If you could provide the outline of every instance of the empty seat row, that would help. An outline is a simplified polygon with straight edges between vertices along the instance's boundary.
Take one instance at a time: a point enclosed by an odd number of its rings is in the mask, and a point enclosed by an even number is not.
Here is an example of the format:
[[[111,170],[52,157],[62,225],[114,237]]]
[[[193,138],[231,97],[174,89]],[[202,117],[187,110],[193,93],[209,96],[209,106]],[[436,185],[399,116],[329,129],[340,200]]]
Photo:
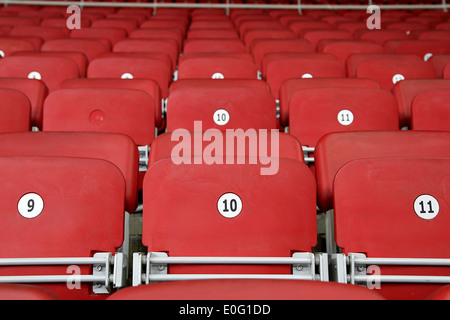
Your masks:
[[[176,164],[172,157],[161,157],[152,163],[144,179],[143,243],[148,249],[147,253],[134,252],[133,279],[134,285],[149,284],[137,291],[165,290],[163,283],[152,287],[154,281],[180,281],[178,285],[167,285],[174,290],[185,290],[185,280],[244,278],[263,279],[267,278],[324,281],[328,279],[328,261],[325,255],[312,252],[317,240],[316,215],[316,184],[313,174],[301,160],[279,154],[279,171],[272,175],[261,175],[262,156],[259,163],[251,163],[248,156],[245,163],[223,164]],[[101,144],[95,137],[109,137],[114,143],[123,137],[104,134],[49,133],[39,132],[16,135],[34,141],[54,141],[72,137],[71,150],[57,152],[36,146],[36,155],[22,155],[12,144],[7,157],[1,157],[4,203],[3,244],[1,254],[3,282],[30,283],[63,282],[60,286],[51,285],[46,289],[62,298],[106,298],[100,294],[125,286],[123,269],[126,260],[118,249],[122,244],[127,180],[123,170],[108,160],[124,148],[115,143],[109,154],[98,154],[87,146],[87,142]],[[406,156],[400,151],[356,158],[343,164],[334,177],[334,193],[335,239],[342,252],[335,255],[332,261],[337,263],[333,280],[368,285],[374,280],[382,289],[373,291],[387,298],[427,298],[448,281],[448,263],[446,219],[449,162],[444,144],[449,142],[446,133],[386,132],[392,142],[398,136],[418,142],[429,136],[431,144],[436,143],[436,152]],[[434,266],[407,271],[400,267],[401,263]],[[371,278],[370,270],[380,265],[379,278]],[[351,261],[367,267],[353,269]],[[44,267],[37,258],[49,258]],[[410,172],[421,173],[426,177],[419,179]],[[404,286],[412,278],[419,284]],[[383,265],[392,263],[397,267],[383,269]],[[80,277],[67,278],[75,271]],[[86,145],[86,153],[81,152],[81,145]],[[146,268],[143,262],[156,267]],[[333,162],[334,156],[323,160]],[[83,264],[94,265],[93,270]],[[413,238],[419,232],[422,238]],[[438,285],[423,284],[432,281]],[[134,161],[135,174],[138,161]],[[400,275],[393,279],[391,273]],[[45,276],[58,275],[52,279]],[[44,232],[46,237],[37,236]],[[18,228],[25,233],[17,233]]]

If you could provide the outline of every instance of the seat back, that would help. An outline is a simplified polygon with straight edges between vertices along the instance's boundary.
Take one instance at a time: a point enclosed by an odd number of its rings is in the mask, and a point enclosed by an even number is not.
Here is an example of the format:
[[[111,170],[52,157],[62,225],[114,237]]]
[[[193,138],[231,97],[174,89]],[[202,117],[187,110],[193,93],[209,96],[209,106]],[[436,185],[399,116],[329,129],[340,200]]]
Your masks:
[[[139,90],[127,89],[95,88],[91,88],[81,89],[66,89],[58,90],[48,96],[44,104],[44,120],[43,131],[83,131],[116,132],[125,134],[131,137],[138,146],[150,145],[154,138],[155,134],[154,118],[155,118],[154,102],[151,96],[146,93]]]
[[[202,87],[198,88],[180,88],[172,92],[167,101],[167,133],[182,128],[190,131],[197,130],[194,126],[194,121],[201,121],[202,129],[217,128],[221,130],[230,129],[276,129],[276,103],[271,93],[264,89],[247,87],[248,88],[230,87]]]
[[[71,60],[67,58],[50,56],[11,56],[0,60],[0,77],[9,77],[35,79],[42,80],[51,92],[58,89],[61,82],[67,79],[75,79],[79,77],[79,70],[76,64]]]
[[[189,54],[184,54],[179,61],[178,78],[180,79],[229,79],[257,79],[257,69],[250,54],[241,53],[191,53]]]
[[[318,204],[322,211],[326,211],[333,208],[333,181],[338,170],[346,163],[356,159],[371,158],[394,157],[450,157],[450,133],[446,132],[393,131],[379,131],[369,132],[359,132],[331,133],[326,135],[319,140],[315,150],[315,161],[316,177],[318,188]]]
[[[335,229],[336,241],[343,253],[364,253],[369,258],[450,258],[448,227],[450,216],[445,213],[449,211],[448,192],[450,185],[450,158],[381,158],[355,160],[344,165],[337,174],[334,182],[335,194]],[[424,299],[442,285],[422,284],[399,284],[381,282],[380,291],[386,298],[403,299]],[[380,266],[379,275],[443,275],[450,276],[450,267],[443,267]]]
[[[450,89],[430,89],[420,92],[414,99],[412,103],[411,118],[411,128],[414,130],[427,130],[450,131],[450,109],[447,103],[450,96]]]
[[[407,79],[432,79],[436,78],[436,73],[433,67],[422,59],[415,55],[395,54],[353,54],[348,59],[347,63],[348,71],[347,69],[348,75],[352,77],[373,79],[379,82],[382,88],[390,91],[395,84],[399,81]]]
[[[302,142],[304,146],[315,147],[319,139],[326,133],[344,131],[373,130],[398,130],[398,109],[395,99],[392,94],[382,89],[362,88],[314,88],[296,92],[291,98],[289,112],[289,121],[290,133]]]
[[[427,79],[425,80],[418,79],[414,80],[408,80],[400,81],[393,87],[392,92],[394,95],[396,97],[399,109],[400,125],[402,127],[406,126],[411,128],[411,110],[413,101],[417,95],[418,95],[423,91],[433,89],[439,89],[450,88],[450,81],[441,79]]]
[[[137,208],[137,185],[139,162],[139,155],[135,144],[131,138],[125,135],[117,133],[89,132],[42,132],[11,133],[0,135],[0,156],[4,157],[9,156],[36,156],[67,157],[89,158],[106,160],[112,163],[120,169],[126,181],[125,206],[125,210],[131,213]]]
[[[144,203],[143,242],[151,252],[165,251],[170,256],[261,257],[289,257],[295,251],[311,252],[316,242],[315,182],[311,172],[306,165],[297,160],[289,159],[279,159],[279,170],[277,174],[262,176],[260,172],[261,164],[251,164],[245,159],[245,164],[238,164],[231,159],[235,164],[195,164],[174,164],[169,157],[153,163],[144,179]],[[287,274],[291,273],[290,266],[174,266],[170,268],[170,273],[280,273]]]
[[[123,244],[123,234],[125,181],[119,169],[111,163],[96,159],[90,159],[29,156],[25,157],[0,157],[0,175],[3,182],[0,187],[3,199],[1,203],[2,223],[0,227],[0,236],[2,244],[0,251],[0,258],[36,258],[91,257],[94,252],[113,252]],[[27,266],[23,267],[2,267],[0,271],[2,276],[21,275],[72,274],[72,270],[64,266]],[[66,282],[62,284],[42,285],[60,298],[81,299],[95,298],[89,294],[92,287],[85,283],[80,283],[79,289],[69,290]],[[91,274],[89,266],[79,265],[80,274]]]
[[[12,89],[0,89],[0,132],[12,132],[29,131],[31,128],[30,124],[31,122],[31,108],[30,103],[27,97],[22,93],[16,90]]]
[[[301,145],[297,139],[290,134],[279,132],[277,136],[270,131],[261,133],[255,130],[233,132],[231,136],[232,140],[227,142],[226,131],[214,132],[217,137],[221,137],[223,145],[213,149],[215,150],[214,156],[222,157],[227,155],[231,156],[231,152],[227,147],[227,143],[233,143],[233,155],[244,157],[249,156],[258,157],[259,152],[275,157],[295,159],[304,162],[304,158]],[[190,160],[191,156],[197,156],[202,157],[211,145],[209,142],[201,142],[201,148],[195,147],[198,142],[194,137],[197,134],[202,135],[202,140],[205,136],[205,132],[189,132],[190,142],[185,145],[180,136],[169,133],[165,133],[158,136],[153,142],[149,156],[149,166],[161,159],[176,156],[185,157]],[[261,148],[259,144],[262,138],[267,138],[267,142]],[[174,149],[181,144],[183,144],[183,148]],[[185,150],[190,154],[185,154],[181,150]],[[183,139],[187,137],[187,133]]]
[[[289,107],[292,96],[298,91],[313,88],[380,88],[379,84],[375,80],[369,79],[339,78],[314,78],[310,79],[292,78],[293,79],[288,79],[282,82],[279,93],[280,115],[280,121],[283,126],[288,126],[289,122]]]
[[[87,74],[88,78],[102,78],[125,79],[151,79],[157,82],[160,88],[162,97],[166,98],[168,93],[167,91],[172,78],[172,68],[170,58],[166,53],[111,53],[109,54],[103,54],[89,64]]]

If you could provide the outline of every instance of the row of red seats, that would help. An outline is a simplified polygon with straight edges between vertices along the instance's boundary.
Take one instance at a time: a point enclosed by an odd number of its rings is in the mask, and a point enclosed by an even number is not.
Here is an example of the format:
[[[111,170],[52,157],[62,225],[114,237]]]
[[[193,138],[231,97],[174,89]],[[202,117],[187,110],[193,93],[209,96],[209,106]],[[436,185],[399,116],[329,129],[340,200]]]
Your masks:
[[[196,256],[273,257],[290,257],[293,252],[311,253],[317,240],[316,219],[316,204],[324,211],[334,208],[336,219],[336,240],[344,255],[364,252],[368,257],[425,258],[448,258],[444,228],[446,216],[441,214],[427,221],[416,212],[411,211],[415,200],[423,193],[433,195],[440,207],[440,212],[445,212],[446,200],[448,161],[440,159],[424,159],[424,150],[410,147],[421,144],[427,151],[425,156],[435,158],[448,158],[448,132],[398,131],[398,112],[395,99],[391,94],[380,89],[380,85],[372,80],[348,79],[353,98],[358,100],[355,105],[366,104],[370,97],[378,102],[377,107],[388,105],[390,115],[383,119],[379,132],[332,133],[314,141],[317,145],[315,169],[312,173],[304,163],[301,145],[294,137],[294,122],[289,123],[292,135],[280,134],[280,166],[278,175],[266,177],[259,175],[260,165],[201,166],[175,165],[170,157],[174,145],[170,133],[158,136],[151,144],[149,166],[143,185],[144,205],[143,242],[148,247],[149,255],[137,255],[137,262],[147,259],[147,264],[156,263],[161,256],[149,252],[168,252],[170,257]],[[32,149],[37,157],[18,159],[18,165],[27,167],[25,173],[12,169],[14,159],[4,160],[4,178],[9,181],[20,181],[15,188],[5,191],[15,203],[32,189],[43,199],[52,216],[58,214],[52,209],[66,206],[61,197],[55,200],[56,194],[48,194],[46,187],[63,184],[62,181],[78,180],[67,190],[59,189],[61,193],[74,195],[69,202],[79,218],[80,207],[86,203],[90,206],[86,211],[88,223],[82,218],[72,231],[61,230],[42,240],[50,243],[53,235],[59,239],[68,239],[90,225],[97,227],[104,224],[100,218],[93,221],[93,216],[107,209],[92,205],[94,196],[100,203],[114,197],[109,206],[118,218],[114,222],[109,221],[99,243],[87,244],[84,240],[76,241],[83,244],[78,251],[65,252],[67,248],[53,247],[34,241],[34,237],[23,237],[31,247],[16,244],[14,248],[4,248],[8,257],[13,250],[15,257],[41,256],[72,255],[90,256],[94,252],[103,251],[115,253],[123,237],[123,210],[134,212],[139,187],[138,174],[137,136],[142,134],[142,124],[148,136],[142,144],[146,144],[154,138],[154,125],[148,126],[151,117],[157,118],[159,96],[136,91],[125,91],[123,83],[138,84],[138,80],[109,80],[89,79],[85,80],[68,80],[64,82],[67,87],[53,91],[44,102],[44,131],[48,131],[46,115],[52,115],[58,130],[63,130],[60,119],[68,115],[74,126],[67,124],[68,131],[79,130],[77,117],[89,118],[88,126],[105,126],[112,117],[120,120],[106,130],[122,131],[117,129],[126,118],[120,115],[104,113],[106,106],[113,106],[117,109],[128,107],[126,112],[141,106],[145,116],[136,116],[134,126],[130,125],[137,133],[127,133],[127,138],[121,138],[124,152],[119,151],[114,138],[106,138],[108,134],[70,133],[66,136],[53,132],[23,133],[13,136],[5,133],[5,151],[8,156],[29,156]],[[202,91],[206,91],[211,105],[216,99],[235,102],[235,109],[249,104],[248,95],[260,106],[262,117],[269,113],[270,124],[261,125],[262,128],[275,128],[275,100],[268,81],[254,80],[228,80],[226,75],[224,80],[177,80],[168,88],[167,115],[167,128],[169,132],[186,125],[182,122],[172,125],[171,121],[188,120],[189,125],[194,124],[190,117],[202,96]],[[327,291],[331,297],[343,297],[356,298],[359,294],[369,298],[380,298],[371,292],[354,286],[313,282],[217,281],[200,283],[183,281],[177,284],[165,283],[121,290],[114,296],[120,298],[134,297],[166,298],[184,291],[188,294],[197,292],[199,298],[206,298],[201,292],[210,285],[219,298],[223,288],[233,288],[241,291],[243,298],[255,297],[255,290],[268,287],[272,295],[284,289],[286,298],[314,298],[325,297],[323,292]],[[297,86],[315,87],[307,95],[303,89],[292,95],[291,99],[301,102],[312,95],[311,105],[326,100],[326,93],[331,93],[337,101],[351,102],[350,90],[339,89],[319,79],[293,79],[292,85]],[[255,267],[242,266],[216,267],[182,265],[169,266],[169,276],[176,276],[180,273],[265,273],[291,274],[291,266]],[[405,292],[401,286],[382,283],[382,293],[387,298],[426,297],[438,290],[440,286],[408,286]],[[36,218],[32,216],[39,198],[24,199],[26,221],[38,224],[39,233],[50,228],[49,220],[42,222],[40,212]],[[394,208],[398,221],[413,227],[393,234],[379,212],[391,216],[390,206]],[[75,296],[87,299],[92,289],[90,285],[82,285],[82,291],[68,291],[65,284],[58,289],[50,287],[59,297]],[[143,283],[154,281],[167,266],[156,267],[156,273],[141,273],[141,267],[133,266],[137,279],[145,279]],[[117,167],[86,159],[79,164],[73,159],[60,159],[59,156],[78,156],[107,160],[114,163]],[[254,104],[238,127],[245,125],[255,128],[254,117],[258,122],[261,115],[254,116]],[[367,203],[373,204],[373,209],[367,216],[369,220],[353,220]],[[388,237],[403,244],[397,248],[379,240],[381,230],[386,230],[383,239]],[[436,211],[435,203],[428,199],[423,201],[421,211]],[[296,117],[296,104],[289,104],[289,120]],[[427,178],[419,181],[410,172],[427,172]],[[235,217],[223,217],[223,211],[237,211],[239,207],[241,212]],[[364,233],[364,237],[355,234],[355,241],[347,234],[355,228]],[[100,184],[102,173],[109,176],[108,188]],[[367,158],[403,157],[401,161],[397,159],[373,160],[355,160]],[[414,235],[422,231],[430,235],[425,242]],[[214,122],[210,115],[203,121],[205,130]],[[140,89],[150,87],[150,83],[156,81],[147,79],[142,81]],[[369,88],[355,90],[356,83],[369,83]],[[87,175],[92,177],[93,183],[83,190]],[[352,158],[343,159],[341,164],[333,164],[344,153]],[[303,296],[307,290],[319,290],[318,295]],[[113,64],[98,67],[99,72],[109,72],[104,68],[113,68]],[[169,80],[173,65],[167,63],[166,68]],[[193,148],[195,156],[203,155],[203,146],[200,150]],[[41,181],[40,173],[48,178],[40,186],[35,181]],[[121,159],[110,159],[109,153],[120,154]],[[244,110],[230,115],[233,120],[243,114]],[[12,223],[17,219],[24,225],[23,217],[11,216]],[[234,198],[220,198],[230,192],[238,196]],[[425,89],[415,80],[405,80],[398,83],[416,82],[421,90]],[[31,235],[35,229],[28,224],[26,233]],[[430,271],[434,275],[446,275],[446,268],[441,272]],[[188,100],[192,101],[192,110],[185,110]],[[404,245],[405,239],[413,241],[415,246]],[[46,170],[54,165],[55,169],[50,176]],[[129,73],[135,78],[133,73],[120,71],[114,77]],[[338,280],[349,275],[345,273],[336,275]],[[38,158],[47,155],[59,157],[52,159]],[[417,188],[404,188],[405,185],[416,184]],[[429,242],[433,242],[434,250],[429,252]],[[114,234],[113,240],[107,238],[112,229]],[[102,274],[100,279],[111,278],[108,274]],[[100,144],[103,151],[101,157],[97,149]],[[31,182],[22,180],[23,176],[29,176]],[[348,194],[349,185],[355,201]],[[181,71],[181,58],[178,69],[179,79]],[[342,114],[345,122],[350,113]],[[331,105],[336,105],[335,101],[328,97]],[[378,184],[372,188],[374,176]],[[344,147],[338,149],[340,138]],[[359,114],[353,113],[354,119],[359,119]],[[369,231],[363,226],[375,226]],[[327,124],[322,127],[335,131]],[[102,108],[94,107],[101,101]],[[313,256],[313,261],[324,257]],[[229,207],[218,208],[219,203]],[[47,201],[54,202],[51,206],[47,206]],[[99,286],[95,291],[102,290],[104,286]],[[295,296],[300,287],[305,288]],[[19,207],[11,212],[24,210]],[[83,110],[84,116],[79,114],[79,109]],[[191,237],[193,231],[199,237]],[[383,269],[382,274],[392,271]],[[120,286],[118,278],[114,285]],[[330,141],[330,146],[321,147]],[[125,180],[120,179],[120,170]],[[89,101],[84,105],[79,105],[83,101]],[[70,109],[63,112],[65,105]],[[67,141],[71,141],[70,146],[66,146]],[[29,249],[39,245],[39,249]],[[240,207],[237,198],[243,203]],[[286,218],[280,220],[279,214]],[[422,274],[422,268],[416,272]],[[337,120],[334,113],[333,122]],[[388,120],[397,117],[396,121]],[[378,227],[377,222],[384,224]],[[313,127],[307,133],[312,133]],[[116,271],[113,277],[116,281]]]
[[[369,258],[404,258],[408,266],[412,259],[438,259],[424,262],[438,267],[412,269],[402,266],[382,268],[381,274],[448,277],[446,235],[448,202],[449,132],[378,132],[329,133],[317,151],[317,186],[311,170],[303,162],[298,142],[289,135],[283,135],[279,158],[279,171],[276,175],[262,176],[259,171],[263,164],[216,164],[178,165],[165,153],[167,134],[157,138],[161,141],[152,148],[152,162],[144,181],[143,243],[148,249],[148,256],[137,255],[133,268],[135,284],[206,276],[206,279],[232,274],[261,275],[280,275],[289,279],[293,268],[284,262],[264,264],[264,259],[293,258],[293,263],[314,265],[323,255],[312,254],[317,241],[316,212],[316,191],[321,209],[333,206],[335,218],[335,239],[344,254],[363,253]],[[138,169],[134,142],[126,135],[106,133],[36,132],[0,135],[1,142],[2,210],[5,214],[1,229],[3,266],[1,270],[3,277],[14,276],[15,282],[27,282],[27,276],[62,274],[62,285],[41,285],[60,298],[106,298],[90,285],[107,280],[105,292],[126,286],[119,278],[123,265],[107,256],[105,264],[111,264],[111,274],[93,272],[93,281],[87,277],[72,291],[67,284],[67,265],[78,265],[64,258],[90,257],[96,252],[94,265],[101,265],[100,252],[108,252],[117,256],[124,237],[123,213],[133,202],[129,190],[135,186]],[[339,298],[375,297],[377,293],[389,299],[424,299],[442,288],[442,282],[414,285],[404,285],[399,277],[400,284],[380,281],[381,289],[370,293],[348,286],[349,293]],[[171,284],[119,290],[118,297],[126,298],[128,293],[147,291],[143,297],[155,297],[160,290],[170,290],[176,295],[190,286],[181,280],[178,289]],[[295,279],[328,280],[328,264],[325,258],[317,267],[293,274]],[[41,266],[42,261],[32,263],[33,258],[62,258],[64,267]],[[298,298],[319,298],[313,293],[287,291],[285,297]],[[215,257],[245,258],[244,265],[230,265]],[[297,282],[299,287],[327,290],[327,284],[304,284]],[[155,270],[138,266],[144,259],[157,266]],[[91,273],[89,267],[81,266],[80,273],[88,277]],[[268,288],[285,288],[273,279]],[[212,291],[219,295],[221,286],[212,282]],[[196,257],[213,261],[192,264]],[[45,276],[32,281],[45,284]],[[244,291],[242,297],[252,297],[252,292]],[[364,278],[358,282],[366,285],[370,279]],[[32,259],[12,262],[14,258]],[[29,267],[11,267],[24,264]],[[368,262],[368,266],[381,264]],[[238,287],[246,283],[231,284]],[[409,147],[420,144],[421,148]]]

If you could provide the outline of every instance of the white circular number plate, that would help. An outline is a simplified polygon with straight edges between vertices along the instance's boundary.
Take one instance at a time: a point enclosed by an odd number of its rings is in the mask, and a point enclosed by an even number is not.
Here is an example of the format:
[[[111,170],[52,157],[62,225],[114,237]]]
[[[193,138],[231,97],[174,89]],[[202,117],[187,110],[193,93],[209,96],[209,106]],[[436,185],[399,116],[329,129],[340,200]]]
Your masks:
[[[134,78],[132,74],[130,73],[124,73],[121,77],[121,79],[132,79]]]
[[[430,220],[435,218],[438,215],[439,211],[439,202],[433,196],[424,194],[426,195],[421,195],[417,197],[414,203],[414,209],[416,214],[421,218],[426,220]]]
[[[348,126],[349,125],[354,121],[354,117],[353,113],[349,110],[341,110],[338,114],[337,119],[340,124],[344,126]]]
[[[40,73],[35,71],[31,72],[30,72],[28,76],[29,79],[34,79],[41,80],[42,78]]]
[[[395,84],[400,81],[405,80],[405,77],[401,74],[395,74],[392,79],[393,84]]]
[[[34,193],[27,193],[21,197],[18,203],[18,211],[23,217],[28,218],[34,218],[41,214],[43,210],[44,204],[43,200],[38,194]]]
[[[428,61],[433,55],[432,53],[428,53],[424,55],[424,61]]]
[[[224,193],[219,199],[217,203],[217,208],[220,214],[225,217],[228,218],[233,218],[240,214],[243,205],[241,200],[239,196],[233,193]]]
[[[306,73],[302,75],[301,78],[305,79],[312,78],[313,78],[313,75],[308,73]]]
[[[224,79],[224,75],[221,73],[217,72],[218,73],[215,73],[212,75],[212,79]]]
[[[225,125],[229,122],[230,118],[230,117],[229,113],[225,110],[223,109],[219,109],[214,113],[213,118],[214,122],[218,125]]]

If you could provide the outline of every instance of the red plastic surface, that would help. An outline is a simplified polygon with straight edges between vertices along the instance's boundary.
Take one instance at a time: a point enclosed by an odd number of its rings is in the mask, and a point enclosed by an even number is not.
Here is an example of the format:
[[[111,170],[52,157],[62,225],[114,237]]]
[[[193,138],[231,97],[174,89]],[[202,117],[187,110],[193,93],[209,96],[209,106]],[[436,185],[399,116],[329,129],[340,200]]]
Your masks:
[[[261,175],[261,168],[266,167],[262,164],[251,164],[244,158],[245,164],[236,164],[236,158],[233,165],[181,164],[176,166],[169,157],[155,162],[148,170],[144,180],[144,198],[143,243],[147,246],[149,251],[167,252],[169,256],[246,256],[287,257],[296,251],[310,252],[316,243],[316,193],[315,181],[310,169],[298,160],[279,158],[279,171],[273,175]],[[192,266],[175,265],[171,267],[171,273],[291,273],[290,266]],[[234,193],[242,200],[242,211],[235,218],[226,218],[219,213],[217,206],[219,198],[226,193]]]
[[[394,158],[364,159],[352,161],[341,168],[337,174],[334,182],[335,234],[337,245],[342,248],[342,253],[357,252],[365,253],[369,258],[450,258],[448,226],[450,222],[450,217],[447,213],[449,209],[450,171],[450,158],[420,158]],[[390,299],[424,299],[442,285],[381,283],[380,293]],[[380,274],[393,274],[450,276],[450,267],[385,267],[381,265]],[[431,201],[424,204],[423,213],[437,213],[434,218],[425,219],[419,216],[415,204],[418,198],[424,195],[432,196],[438,203],[439,211],[436,204],[430,205]]]
[[[375,292],[360,286],[328,282],[288,280],[199,280],[197,281],[190,281],[158,283],[136,287],[127,288],[116,293],[110,296],[109,300],[258,300],[262,301],[267,300],[383,300],[383,298]],[[266,307],[265,312],[269,311]]]
[[[450,157],[450,133],[446,132],[393,131],[376,131],[374,132],[356,132],[334,133],[325,135],[318,143],[315,150],[315,161],[316,177],[318,188],[318,205],[323,211],[327,211],[333,207],[333,181],[338,170],[346,163],[356,159],[371,158],[394,157]]]
[[[314,88],[296,92],[291,99],[289,111],[289,119],[290,133],[296,137],[306,146],[314,147],[322,136],[328,133],[333,132],[367,130],[396,130],[399,128],[398,121],[398,111],[395,99],[392,94],[382,89],[360,88]],[[352,113],[353,120],[349,115],[348,111]],[[345,111],[345,115],[340,113]]]

